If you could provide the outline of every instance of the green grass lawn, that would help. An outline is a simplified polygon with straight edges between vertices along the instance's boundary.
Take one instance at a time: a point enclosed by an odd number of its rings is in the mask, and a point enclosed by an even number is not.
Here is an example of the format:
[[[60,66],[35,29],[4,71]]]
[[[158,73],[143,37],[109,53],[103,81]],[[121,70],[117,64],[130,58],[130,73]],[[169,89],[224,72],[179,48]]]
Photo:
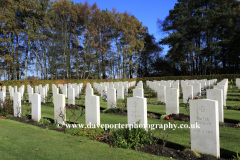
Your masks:
[[[155,159],[160,158],[158,159],[164,158],[157,156],[151,157],[151,155],[130,150],[111,148],[106,144],[86,139],[83,137],[76,137],[45,129],[42,132],[38,127],[22,124],[22,123],[4,119],[0,119],[0,126],[1,130],[0,135],[0,154],[2,159],[13,159],[21,157],[24,159],[111,159],[142,159],[151,158]],[[220,142],[221,154],[233,154],[240,151],[240,128],[220,127]],[[170,132],[169,136],[167,145],[174,146],[175,143],[187,148],[191,148],[190,139],[190,129],[177,129]],[[101,124],[127,124],[127,116],[110,114],[108,113],[100,113],[100,120]],[[224,115],[225,121],[229,121],[240,122],[240,111],[232,110],[228,110],[224,106]],[[53,106],[47,106],[42,104],[41,118],[49,118],[54,119],[54,110]],[[146,111],[161,114],[165,114],[166,112],[165,105],[154,105],[148,104]],[[158,124],[169,123],[169,121],[157,119],[148,119],[148,124]],[[107,102],[100,100],[100,107],[107,109]],[[66,119],[68,123],[72,113],[68,108],[67,110]],[[183,106],[179,108],[179,113],[189,114]],[[75,123],[85,124],[85,116],[83,116]],[[227,101],[227,106],[236,104],[240,101]],[[239,90],[233,87],[231,94],[236,94]],[[177,125],[184,124],[189,124],[189,122],[183,122],[175,121]],[[155,138],[159,136],[160,131],[156,130],[154,134]],[[26,112],[27,105],[23,105],[23,116]],[[84,101],[77,100],[75,104],[84,104]],[[161,139],[164,133],[166,133],[170,130],[165,130],[160,137]],[[150,98],[151,101],[157,101],[157,98]],[[179,98],[179,105],[184,101]],[[79,143],[79,139],[83,139],[83,142]],[[70,121],[70,122],[74,122],[74,117]],[[36,151],[35,148],[39,148],[39,151]],[[129,96],[133,96],[130,93]],[[144,95],[148,97],[148,94]],[[27,157],[23,155],[29,155]],[[67,105],[67,98],[66,103]]]
[[[153,156],[153,157],[149,154],[137,151],[118,148],[112,148],[107,144],[87,139],[83,137],[77,137],[46,129],[41,129],[38,127],[10,120],[0,119],[0,126],[1,130],[0,135],[0,151],[1,159],[16,159],[20,160],[47,159],[64,159],[62,160],[71,159],[120,159],[118,160],[127,159],[134,159],[138,160],[140,159],[144,160],[147,159],[171,159],[159,156]],[[79,141],[82,140],[82,142]]]

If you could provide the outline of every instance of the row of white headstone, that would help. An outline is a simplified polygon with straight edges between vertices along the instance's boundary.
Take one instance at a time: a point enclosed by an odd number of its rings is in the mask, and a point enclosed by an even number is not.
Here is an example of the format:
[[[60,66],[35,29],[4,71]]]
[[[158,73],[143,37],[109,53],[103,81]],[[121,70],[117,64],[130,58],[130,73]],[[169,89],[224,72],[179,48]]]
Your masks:
[[[208,87],[212,86],[216,83],[217,79],[207,80],[203,79],[205,80],[198,80],[190,81],[192,80],[185,81],[181,80],[181,85],[183,96],[183,103],[187,103],[188,99],[193,99],[195,97],[201,97],[201,90],[208,86]]]
[[[68,83],[63,86],[62,84],[58,84],[58,88],[55,84],[52,85],[53,97],[53,101],[54,103],[56,94],[59,94],[59,87],[62,91],[63,95],[65,95],[66,99],[68,96],[68,104],[70,105],[72,105],[70,104],[75,105],[75,98],[79,98],[80,93],[81,95],[82,86],[83,88],[83,83],[78,84],[76,83],[72,84]]]
[[[101,98],[107,100],[107,108],[116,108],[116,99],[124,99],[124,95],[128,95],[128,89],[133,86],[135,86],[135,81],[131,82],[110,82],[98,83],[94,82],[93,84],[93,88],[98,92],[101,94]]]
[[[179,82],[178,80],[176,81],[156,81],[150,82],[152,81],[146,81],[147,86],[151,88],[153,90],[157,92],[158,101],[160,101],[166,103],[166,114],[179,114]]]
[[[106,95],[108,91],[109,88],[115,88],[117,92],[118,97],[116,98],[120,99],[124,99],[124,94],[127,95],[128,93],[128,89],[133,86],[135,86],[136,81],[131,81],[133,82],[113,82],[115,83],[111,82],[110,83],[108,82],[104,82],[98,83],[94,82],[93,85],[94,90],[95,90],[101,94],[101,98],[103,99],[104,95]]]
[[[35,93],[33,93],[33,89],[29,84],[27,87],[28,92],[29,96],[29,102],[32,103],[32,119],[39,121],[40,121],[41,117],[41,102],[46,102],[44,101],[49,89],[48,84],[43,87],[41,86],[43,85],[35,86]],[[14,93],[13,87],[9,86],[10,97],[13,99],[13,106],[14,110],[13,111],[13,115],[17,117],[21,117],[22,112],[21,107],[21,101],[23,97],[24,91],[24,85],[19,88],[19,92],[17,92],[17,86],[14,87],[15,91]],[[54,102],[54,114],[55,122],[58,122],[62,124],[65,124],[66,118],[64,109],[65,105],[65,96],[54,94],[55,99],[57,99],[58,100]],[[4,85],[2,93],[1,91],[0,94],[1,95],[3,95],[1,99],[1,100],[3,103],[6,97],[6,93],[4,87],[6,88]],[[69,88],[71,90],[75,90],[70,87]],[[79,87],[82,87],[82,84],[80,84]],[[71,98],[69,103],[72,103]],[[72,95],[74,95],[73,92]],[[54,93],[54,88],[53,91]],[[64,119],[65,116],[65,121]],[[40,95],[39,93],[40,91]]]
[[[42,87],[41,83],[39,86],[35,86],[35,93],[40,94],[40,98],[41,102],[45,103],[45,99],[47,96],[49,89],[49,84],[47,84],[43,87]],[[27,85],[27,90],[29,98],[29,102],[32,103],[32,95],[34,94],[33,89],[30,85]]]
[[[181,86],[183,94],[183,103],[187,103],[187,100],[188,98],[193,99],[191,98],[198,96],[196,95],[201,96],[201,89],[202,89],[207,86],[214,85],[212,84],[216,83],[216,79],[211,80],[207,80],[205,79],[203,80],[181,80]],[[152,81],[146,81],[147,86],[153,90],[157,92],[158,96],[158,101],[160,101],[166,103],[166,89],[168,88],[172,88],[179,89],[179,80],[174,81],[170,80],[168,81],[156,81],[150,82]]]

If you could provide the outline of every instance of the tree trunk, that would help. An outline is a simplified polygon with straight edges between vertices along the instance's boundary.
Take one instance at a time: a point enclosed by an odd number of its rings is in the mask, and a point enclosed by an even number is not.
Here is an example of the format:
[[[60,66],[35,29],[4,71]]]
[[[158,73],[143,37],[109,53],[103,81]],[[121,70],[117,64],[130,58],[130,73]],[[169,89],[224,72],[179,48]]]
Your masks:
[[[18,35],[17,36],[17,51],[16,49],[17,56],[17,60],[16,58],[17,64],[16,68],[17,76],[17,80],[20,80],[20,72],[19,74],[20,70],[20,68],[19,57],[20,59],[19,54],[19,49],[18,48],[19,44]]]
[[[14,80],[15,74],[15,63],[14,65],[15,58],[14,47],[13,42],[14,44],[13,39],[14,35],[12,32],[11,41],[11,47],[12,45],[11,54],[12,58],[11,67],[11,73],[12,77],[11,75],[11,80]]]
[[[194,59],[193,51],[191,57],[192,55],[192,71],[191,75],[195,75],[195,71],[194,66],[195,66]]]
[[[132,73],[133,75],[133,64],[132,66],[133,61],[132,57],[133,57],[131,54],[130,59],[130,73],[129,71],[130,75],[130,79],[131,78],[133,77]]]
[[[24,80],[26,80],[27,76],[27,66],[28,54],[30,42],[29,36],[28,35],[28,40],[26,52],[25,59],[25,67]]]

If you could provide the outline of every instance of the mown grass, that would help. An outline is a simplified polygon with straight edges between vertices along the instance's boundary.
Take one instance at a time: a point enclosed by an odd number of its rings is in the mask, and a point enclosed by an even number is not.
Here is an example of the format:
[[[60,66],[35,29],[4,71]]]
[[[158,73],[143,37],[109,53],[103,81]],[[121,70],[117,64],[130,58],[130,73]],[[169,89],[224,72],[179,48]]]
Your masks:
[[[0,119],[0,126],[1,130],[0,135],[0,151],[1,159],[16,159],[20,160],[45,159],[65,159],[117,159],[121,160],[124,159],[143,159],[141,160],[150,159],[171,159],[166,157],[156,156],[152,156],[146,153],[118,148],[112,148],[107,144],[91,140],[89,140],[84,137],[77,137],[46,129],[41,129],[38,127],[14,121],[4,119]],[[79,141],[82,140],[82,142]]]

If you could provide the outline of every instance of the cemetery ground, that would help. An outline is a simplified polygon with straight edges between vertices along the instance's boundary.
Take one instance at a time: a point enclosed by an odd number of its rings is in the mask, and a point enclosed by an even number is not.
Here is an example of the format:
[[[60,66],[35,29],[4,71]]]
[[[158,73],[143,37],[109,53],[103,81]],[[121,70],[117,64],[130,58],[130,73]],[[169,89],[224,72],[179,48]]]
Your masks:
[[[151,145],[147,144],[143,144],[135,148],[139,151],[134,151],[134,148],[128,149],[124,149],[119,147],[110,139],[109,134],[111,134],[110,130],[98,129],[81,130],[80,128],[74,129],[59,128],[53,123],[54,115],[53,105],[51,96],[49,96],[46,103],[42,103],[41,108],[41,115],[42,119],[39,123],[35,121],[31,120],[31,113],[29,109],[32,106],[26,101],[22,104],[23,112],[23,118],[18,118],[11,116],[0,118],[0,129],[1,127],[0,138],[0,153],[2,159],[20,159],[17,157],[23,157],[22,159],[99,159],[175,159],[217,159],[207,155],[201,155],[190,150],[191,146],[190,139],[190,129],[157,129],[150,131],[152,134],[151,140],[159,140]],[[224,123],[220,123],[220,147],[221,159],[240,159],[237,154],[240,150],[240,91],[235,87],[228,89],[227,102],[224,108]],[[177,124],[189,124],[189,112],[188,107],[183,105],[183,100],[179,98],[179,112],[183,115],[181,119],[175,116],[169,116],[169,120],[165,118],[166,109],[164,104],[157,101],[155,93],[145,87],[144,90],[148,103],[147,109],[148,113],[148,124],[169,124],[169,122]],[[112,109],[107,110],[107,102],[101,99],[100,104],[101,109],[100,120],[101,124],[127,124],[126,103],[126,99],[117,101],[118,112]],[[76,99],[76,106],[80,106],[77,109],[72,106],[67,106],[66,113],[67,123],[85,124],[85,115],[80,116],[83,111],[80,107],[84,107],[84,92],[81,96],[82,99]],[[117,141],[121,144],[120,141],[124,141],[123,137],[118,137]],[[127,97],[132,96],[131,90]],[[27,94],[25,94],[24,99],[27,100]],[[74,117],[75,113],[79,117]],[[201,98],[205,97],[203,94]],[[66,104],[68,103],[66,98]],[[57,132],[52,130],[60,131]]]

